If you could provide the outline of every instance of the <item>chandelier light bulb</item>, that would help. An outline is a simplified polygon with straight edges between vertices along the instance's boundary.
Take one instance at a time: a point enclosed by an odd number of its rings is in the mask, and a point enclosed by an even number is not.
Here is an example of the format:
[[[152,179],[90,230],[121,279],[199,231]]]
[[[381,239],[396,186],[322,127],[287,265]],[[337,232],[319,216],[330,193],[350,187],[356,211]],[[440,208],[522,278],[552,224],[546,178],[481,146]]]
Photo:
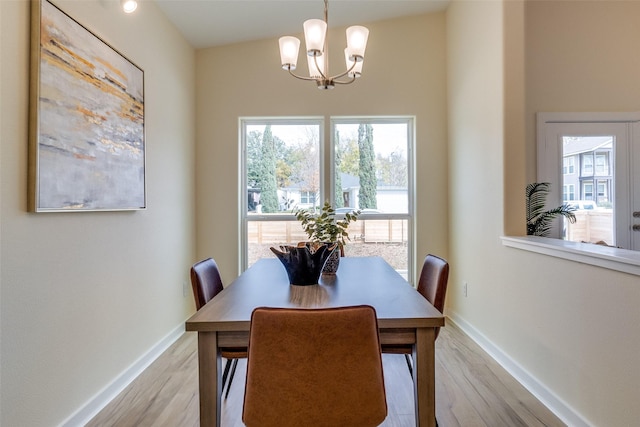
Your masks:
[[[307,59],[309,72],[309,76],[313,78],[321,78],[324,71],[324,56],[319,56],[315,57],[311,56],[308,56]],[[316,68],[316,61],[318,66]]]
[[[345,61],[347,70],[351,70],[348,72],[348,76],[354,78],[358,78],[361,76],[364,60],[356,61],[354,59],[348,48],[345,48],[344,52],[345,56]],[[355,67],[354,65],[355,62]]]

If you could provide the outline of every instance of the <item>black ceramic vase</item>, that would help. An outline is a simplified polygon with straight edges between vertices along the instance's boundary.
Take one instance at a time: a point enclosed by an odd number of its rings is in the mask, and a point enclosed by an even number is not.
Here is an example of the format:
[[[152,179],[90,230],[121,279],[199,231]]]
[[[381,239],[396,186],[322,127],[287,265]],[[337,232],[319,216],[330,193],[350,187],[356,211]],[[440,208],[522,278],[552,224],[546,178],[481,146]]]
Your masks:
[[[281,251],[271,246],[271,251],[276,255],[283,265],[288,275],[290,284],[301,286],[318,284],[319,279],[326,262],[329,257],[337,248],[337,244],[330,245],[324,244],[304,243],[297,246],[280,246]]]

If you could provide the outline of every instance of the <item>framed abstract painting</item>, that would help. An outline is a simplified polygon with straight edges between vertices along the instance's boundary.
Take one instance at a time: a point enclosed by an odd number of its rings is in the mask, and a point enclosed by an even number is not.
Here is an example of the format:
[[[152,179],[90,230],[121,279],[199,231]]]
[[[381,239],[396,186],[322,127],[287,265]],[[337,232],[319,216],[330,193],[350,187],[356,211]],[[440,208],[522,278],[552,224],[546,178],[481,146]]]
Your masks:
[[[136,210],[146,209],[144,95],[144,71],[87,29],[47,0],[34,0],[32,4],[31,21],[30,141],[29,146],[29,210],[35,212]]]

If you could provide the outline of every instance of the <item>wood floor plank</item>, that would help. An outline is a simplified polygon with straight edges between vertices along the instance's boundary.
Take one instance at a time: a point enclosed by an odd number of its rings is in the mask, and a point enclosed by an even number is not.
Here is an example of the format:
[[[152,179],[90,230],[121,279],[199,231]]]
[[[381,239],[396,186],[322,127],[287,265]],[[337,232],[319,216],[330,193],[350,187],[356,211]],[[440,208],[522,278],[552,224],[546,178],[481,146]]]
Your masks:
[[[449,322],[442,330],[436,343],[436,413],[440,427],[514,427],[518,426],[535,427],[558,427],[564,424],[461,331]],[[186,333],[86,425],[89,427],[195,427],[199,426],[197,363],[197,334]],[[415,427],[412,381],[403,355],[383,354],[383,362],[389,415],[381,426],[385,427]],[[228,398],[222,401],[222,426],[227,427],[245,427],[241,420],[246,361],[240,360]]]

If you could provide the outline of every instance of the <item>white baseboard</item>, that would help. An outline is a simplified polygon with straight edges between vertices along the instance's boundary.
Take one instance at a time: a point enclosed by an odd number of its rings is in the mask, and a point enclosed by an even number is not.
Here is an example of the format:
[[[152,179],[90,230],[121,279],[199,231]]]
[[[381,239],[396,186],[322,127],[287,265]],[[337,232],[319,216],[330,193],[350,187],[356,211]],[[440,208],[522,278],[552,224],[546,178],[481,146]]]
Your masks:
[[[454,313],[447,311],[446,316],[450,320],[464,332],[486,352],[511,375],[560,419],[569,426],[574,427],[589,427],[592,425],[578,413],[533,376],[508,355],[495,345],[485,336],[479,331],[465,320]]]
[[[158,342],[148,351],[144,354],[103,389],[90,399],[73,414],[60,424],[60,427],[79,427],[85,425],[136,378],[185,332],[184,323],[182,323]]]

